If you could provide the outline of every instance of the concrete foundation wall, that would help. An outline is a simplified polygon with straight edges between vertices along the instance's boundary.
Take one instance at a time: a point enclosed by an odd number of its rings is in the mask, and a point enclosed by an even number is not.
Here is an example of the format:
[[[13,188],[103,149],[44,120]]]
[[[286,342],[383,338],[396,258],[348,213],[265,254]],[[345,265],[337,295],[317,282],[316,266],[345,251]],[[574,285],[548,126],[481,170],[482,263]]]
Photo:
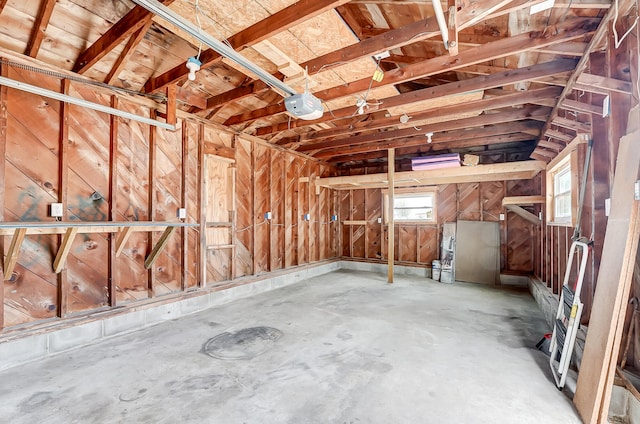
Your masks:
[[[327,273],[341,269],[341,262],[336,261],[327,264],[296,270],[292,272],[273,276],[222,290],[208,292],[168,303],[147,305],[127,310],[115,315],[88,317],[80,320],[77,324],[67,323],[68,327],[48,330],[43,330],[38,334],[31,334],[0,342],[0,370],[9,368],[65,351],[97,342],[109,337],[143,329],[173,319],[254,295],[290,285]]]

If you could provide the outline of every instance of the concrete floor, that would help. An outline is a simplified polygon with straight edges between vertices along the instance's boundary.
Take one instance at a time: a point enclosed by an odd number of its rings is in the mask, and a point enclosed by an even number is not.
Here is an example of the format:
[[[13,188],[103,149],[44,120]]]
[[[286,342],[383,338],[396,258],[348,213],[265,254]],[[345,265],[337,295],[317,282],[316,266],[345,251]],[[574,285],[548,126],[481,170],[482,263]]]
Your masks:
[[[532,347],[548,329],[531,296],[523,289],[506,290],[465,283],[447,285],[415,277],[397,277],[395,285],[386,285],[386,276],[370,273],[339,271],[172,321],[0,373],[0,422],[17,423],[384,423],[580,423],[569,399],[552,384],[546,356]]]

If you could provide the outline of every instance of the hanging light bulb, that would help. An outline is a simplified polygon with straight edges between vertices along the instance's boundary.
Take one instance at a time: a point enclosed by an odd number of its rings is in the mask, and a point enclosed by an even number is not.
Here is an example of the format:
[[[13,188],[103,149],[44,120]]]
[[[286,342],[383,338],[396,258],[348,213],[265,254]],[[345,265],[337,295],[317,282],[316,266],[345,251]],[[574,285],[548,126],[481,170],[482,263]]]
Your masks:
[[[432,137],[434,133],[432,132],[430,132],[425,134],[427,138],[427,143],[432,143]]]
[[[202,65],[201,61],[197,58],[193,56],[189,57],[187,61],[186,66],[189,70],[188,79],[193,82],[196,78],[196,72],[200,70]]]

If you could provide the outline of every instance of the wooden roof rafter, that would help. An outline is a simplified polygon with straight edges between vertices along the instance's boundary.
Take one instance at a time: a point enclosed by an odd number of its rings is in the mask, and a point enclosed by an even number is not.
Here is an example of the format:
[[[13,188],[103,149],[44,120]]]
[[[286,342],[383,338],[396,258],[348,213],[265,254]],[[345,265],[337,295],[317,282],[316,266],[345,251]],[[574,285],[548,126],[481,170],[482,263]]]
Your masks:
[[[289,6],[237,33],[227,39],[229,45],[238,51],[267,39],[278,33],[321,14],[347,2],[350,0],[301,0]],[[160,90],[187,77],[188,71],[185,61],[164,73],[147,81],[143,90],[148,93]],[[201,68],[204,69],[218,63],[222,58],[218,53],[211,49],[207,49],[201,52],[200,59],[202,63]]]
[[[387,72],[382,82],[372,84],[372,89],[408,81],[419,78],[457,69],[470,65],[477,64],[531,50],[540,47],[581,38],[595,29],[600,21],[598,18],[576,18],[567,20],[543,33],[536,31],[521,34],[460,52],[457,57],[441,56]],[[320,99],[327,101],[363,92],[367,90],[370,84],[370,77],[314,93]],[[224,125],[235,125],[283,113],[287,110],[283,104],[277,104],[230,117],[225,121]]]
[[[360,42],[326,54],[300,64],[301,67],[307,69],[310,75],[336,67],[344,65],[359,59],[406,46],[414,43],[427,41],[440,34],[435,17],[430,17],[397,29],[387,29],[373,36],[364,39]],[[497,3],[490,0],[485,0],[470,4],[468,7],[463,7],[456,17],[459,31],[469,28],[484,19],[492,19],[507,13],[527,7],[542,0],[503,0]],[[259,81],[255,81],[250,84],[251,90],[245,85],[213,97],[208,100],[206,109],[212,109],[267,90],[269,86]],[[468,42],[478,39],[478,35],[460,34],[461,42]],[[413,62],[425,60],[423,58],[415,58]],[[434,30],[424,31],[431,28]]]
[[[354,157],[354,155],[384,151],[390,148],[401,148],[416,147],[428,145],[431,151],[439,148],[448,150],[453,148],[460,149],[500,144],[535,140],[537,136],[527,133],[533,129],[538,130],[542,125],[536,122],[526,121],[497,124],[485,127],[475,128],[472,133],[468,130],[457,130],[438,134],[434,136],[434,140],[429,146],[424,133],[397,139],[354,146],[344,147],[316,152],[312,156],[316,158],[333,162],[341,158]]]
[[[535,130],[536,135],[527,134],[527,139],[535,138],[543,123],[529,120],[528,111],[522,112],[517,111],[508,113],[508,117],[503,116],[489,120],[483,116],[463,119],[433,125],[418,131],[411,127],[405,130],[389,131],[389,135],[382,133],[353,137],[353,143],[349,139],[345,139],[322,143],[306,145],[297,150],[301,152],[314,152],[312,156],[325,159],[329,157],[348,152],[353,153],[360,153],[376,149],[384,144],[385,148],[406,146],[426,143],[425,132],[433,132],[433,142],[445,142],[520,132],[531,130]],[[542,118],[550,110],[540,111],[539,117]],[[503,120],[513,118],[511,122]]]
[[[34,24],[32,32],[25,50],[25,55],[35,58],[37,55],[44,38],[56,1],[57,0],[43,0],[38,11]],[[2,9],[3,5],[0,5],[0,12]]]
[[[414,91],[382,99],[379,107],[385,109],[391,107],[404,105],[421,101],[479,90],[483,90],[521,82],[565,72],[572,69],[575,65],[575,60],[569,59],[562,59],[490,75],[484,75],[462,81]],[[332,111],[332,114],[325,114],[322,118],[312,121],[295,120],[291,122],[257,129],[257,135],[263,135],[283,131],[292,128],[311,125],[315,123],[332,121],[341,118],[353,116],[354,107],[346,107]]]
[[[150,12],[140,6],[136,5],[97,40],[83,52],[78,57],[72,71],[81,74],[88,70],[121,43],[150,22],[153,16]],[[175,0],[158,0],[167,7]]]

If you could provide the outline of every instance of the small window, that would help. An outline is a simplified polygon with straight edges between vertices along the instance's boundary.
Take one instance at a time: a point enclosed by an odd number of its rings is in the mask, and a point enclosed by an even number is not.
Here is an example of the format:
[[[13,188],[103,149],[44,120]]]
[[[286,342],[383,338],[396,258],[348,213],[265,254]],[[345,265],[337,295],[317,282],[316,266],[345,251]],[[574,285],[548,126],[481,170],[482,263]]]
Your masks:
[[[555,221],[571,221],[571,168],[569,163],[554,175],[554,213]]]
[[[394,210],[393,208],[394,221],[399,222],[414,222],[418,223],[423,222],[427,223],[436,222],[436,192],[431,190],[426,190],[422,189],[418,192],[414,189],[397,189],[394,193]],[[388,194],[385,189],[385,198],[384,212],[388,211]],[[383,213],[387,222],[386,213]]]
[[[547,171],[547,223],[552,225],[571,226],[575,225],[575,216],[577,212],[578,177],[577,173],[578,165],[578,159],[577,150],[574,150],[556,163],[552,164]]]
[[[434,221],[434,198],[433,193],[428,193],[426,194],[404,195],[399,195],[395,196],[394,207],[394,220],[399,221]]]

